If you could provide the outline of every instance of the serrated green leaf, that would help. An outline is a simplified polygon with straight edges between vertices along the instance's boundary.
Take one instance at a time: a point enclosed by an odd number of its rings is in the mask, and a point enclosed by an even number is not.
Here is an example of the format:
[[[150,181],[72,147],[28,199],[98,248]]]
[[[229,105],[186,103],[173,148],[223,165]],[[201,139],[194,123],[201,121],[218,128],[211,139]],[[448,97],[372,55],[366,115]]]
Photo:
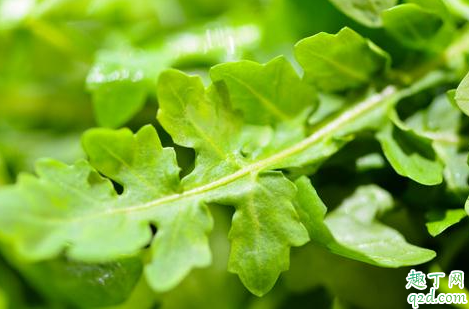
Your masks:
[[[391,195],[379,187],[372,185],[359,187],[351,196],[345,199],[339,207],[326,216],[327,209],[307,178],[301,178],[295,182],[298,188],[297,205],[301,220],[307,228],[312,240],[326,247],[332,252],[349,258],[384,267],[397,267],[420,264],[428,261],[435,257],[435,252],[409,244],[399,232],[379,222],[376,218],[380,216],[394,206]]]
[[[398,0],[330,0],[337,8],[345,14],[352,18],[356,21],[360,23],[369,27],[380,27],[382,24],[381,15],[381,11],[388,9],[392,7],[397,4]]]
[[[370,82],[372,78],[381,72],[387,63],[387,59],[383,54],[377,51],[377,47],[372,45],[365,39],[351,29],[346,27],[334,35],[326,33],[320,33],[300,41],[295,46],[295,56],[304,69],[306,80],[315,84],[321,89],[328,91],[337,91],[360,87]]]
[[[213,86],[206,92],[205,88],[200,77],[196,76],[191,77],[177,70],[169,70],[160,75],[157,91],[160,107],[158,111],[158,120],[177,144],[195,149],[198,154],[194,172],[183,180],[193,186],[206,182],[211,179],[221,177],[239,168],[244,163],[240,151],[243,146],[240,136],[242,125],[240,117],[233,112],[225,100],[222,100]]]
[[[216,63],[220,61],[227,61],[239,56],[240,52],[259,41],[259,29],[254,24],[244,24],[236,27],[231,26],[207,25],[201,29],[195,29],[181,33],[177,33],[164,38],[163,42],[152,48],[140,49],[128,46],[128,42],[122,43],[113,49],[100,50],[94,63],[88,74],[86,84],[92,96],[95,117],[100,126],[115,128],[121,126],[130,120],[138,112],[142,109],[147,97],[153,93],[159,74],[162,70],[175,65],[182,65],[187,62],[192,63]]]
[[[254,294],[261,296],[271,289],[280,273],[288,269],[289,265],[289,247],[281,244],[288,244],[292,246],[300,246],[307,242],[309,238],[303,225],[291,224],[299,219],[292,202],[296,193],[296,187],[279,172],[270,172],[265,174],[249,176],[247,180],[224,189],[237,193],[222,192],[217,202],[223,204],[232,205],[237,209],[233,217],[232,227],[229,233],[229,238],[231,242],[231,251],[229,263],[229,270],[239,274],[241,280]],[[271,211],[274,206],[276,211]]]
[[[443,179],[443,167],[437,158],[430,139],[419,135],[414,131],[410,129],[403,123],[399,119],[395,112],[390,115],[394,123],[390,123],[377,133],[376,137],[380,143],[384,153],[387,159],[398,174],[410,178],[415,181],[425,185],[435,185],[441,183]]]
[[[149,201],[179,192],[179,171],[173,149],[163,149],[153,128],[145,127],[134,136],[127,129],[115,132],[103,130],[90,131],[84,138],[84,146],[90,158],[90,162],[102,173],[123,185],[124,191],[116,208],[122,208]],[[211,230],[212,224],[211,216],[203,203],[196,200],[188,200],[183,204],[175,204],[168,207],[158,207],[156,216],[147,217],[158,227],[158,235],[153,239],[152,250],[154,263],[149,264],[145,269],[150,285],[157,290],[166,290],[176,285],[187,273],[193,267],[200,267],[208,265],[211,259],[206,234]],[[134,235],[139,233],[135,226],[128,233]],[[140,223],[139,229],[146,229],[145,224]],[[187,222],[183,225],[176,223],[180,221]],[[149,241],[142,239],[142,244]],[[140,232],[141,236],[148,234]]]
[[[237,210],[233,218],[233,224],[230,234],[232,248],[229,265],[229,269],[238,274],[245,285],[256,295],[262,295],[272,287],[281,271],[286,270],[288,266],[288,247],[292,245],[300,245],[307,241],[307,234],[303,227],[296,222],[294,209],[289,199],[293,199],[292,184],[280,175],[265,176],[253,174],[241,181],[233,183],[234,188],[222,189],[223,194],[218,193],[215,202],[234,206]],[[207,183],[212,179],[217,179],[241,169],[249,162],[241,155],[244,139],[241,133],[243,126],[236,114],[217,95],[217,90],[212,87],[206,92],[200,78],[188,76],[176,71],[167,71],[161,75],[158,91],[161,106],[157,116],[163,126],[173,137],[176,143],[195,149],[198,155],[194,172],[184,179],[183,183],[189,188]],[[289,213],[291,218],[284,221],[279,220],[274,214],[268,215],[267,206],[275,202],[278,206],[279,213]],[[248,235],[244,232],[246,227],[258,232]],[[275,186],[284,196],[276,196]],[[216,120],[212,118],[214,114],[218,116]],[[227,141],[225,136],[231,136]]]
[[[307,108],[311,110],[314,109],[316,101],[316,95],[313,88],[309,85],[300,80],[290,63],[283,57],[278,57],[263,65],[249,61],[221,64],[214,67],[210,70],[210,75],[214,83],[223,81],[227,86],[233,108],[241,110],[247,123],[263,125],[276,123],[290,120],[298,116]],[[251,72],[250,75],[245,74],[246,71]]]
[[[0,190],[0,236],[13,244],[15,251],[32,260],[51,259],[65,252],[66,256],[88,262],[109,261],[136,254],[144,247],[149,246],[150,255],[144,270],[149,285],[156,291],[167,291],[177,285],[193,268],[206,266],[212,261],[207,238],[213,224],[207,205],[214,203],[235,207],[230,235],[232,249],[228,268],[238,274],[247,288],[257,295],[263,295],[274,285],[280,272],[288,268],[290,247],[301,245],[308,241],[308,234],[293,205],[296,187],[281,171],[294,167],[316,166],[334,153],[357,133],[367,129],[375,129],[389,107],[398,99],[440,82],[441,78],[418,84],[409,89],[398,90],[394,87],[386,87],[380,92],[359,100],[351,100],[347,107],[322,121],[313,129],[307,127],[308,102],[298,103],[295,96],[289,97],[293,106],[304,106],[291,120],[262,125],[243,122],[251,111],[235,110],[230,103],[234,90],[219,81],[205,88],[200,78],[170,70],[161,74],[157,89],[159,108],[158,119],[164,130],[169,133],[175,143],[193,149],[196,153],[194,170],[180,181],[174,148],[163,148],[154,128],[147,125],[134,134],[128,130],[93,129],[84,134],[82,143],[90,159],[70,166],[51,160],[46,160],[37,165],[37,176],[23,175],[16,185]],[[256,84],[247,77],[256,72],[260,66],[248,66],[240,78],[251,84]],[[303,82],[295,77],[291,87],[296,87]],[[152,239],[151,224],[157,228],[156,233]],[[119,194],[112,184],[123,189]],[[268,92],[272,89],[267,87],[262,90]]]
[[[426,224],[427,230],[433,237],[437,236],[453,225],[456,224],[466,217],[468,216],[464,209],[450,209],[443,212],[432,212],[427,215],[429,221]]]
[[[128,130],[113,131],[105,129],[98,129],[88,132],[84,137],[83,143],[92,161],[104,176],[113,177],[124,186],[124,193],[118,197],[108,179],[103,179],[87,162],[80,162],[70,167],[51,160],[42,162],[38,167],[39,179],[27,175],[21,179],[18,186],[4,192],[5,221],[10,217],[8,211],[18,211],[18,206],[9,196],[19,194],[25,189],[30,193],[22,199],[22,207],[31,208],[14,224],[2,224],[3,231],[12,236],[23,235],[19,250],[30,259],[45,259],[58,254],[69,243],[74,243],[68,251],[68,255],[81,260],[96,261],[109,259],[137,252],[151,240],[149,223],[153,221],[160,231],[153,241],[154,259],[157,263],[146,267],[150,283],[155,289],[164,290],[174,286],[192,267],[207,265],[210,261],[210,254],[205,234],[211,229],[211,219],[204,206],[197,201],[187,201],[182,205],[155,208],[151,215],[135,212],[129,217],[126,213],[126,208],[145,203],[178,189],[178,170],[173,150],[162,148],[155,131],[151,126],[143,127],[134,137]],[[173,220],[185,220],[194,224],[178,225]],[[29,226],[29,230],[17,231],[24,223]],[[154,182],[161,184],[155,188]],[[188,218],[198,218],[196,222]]]

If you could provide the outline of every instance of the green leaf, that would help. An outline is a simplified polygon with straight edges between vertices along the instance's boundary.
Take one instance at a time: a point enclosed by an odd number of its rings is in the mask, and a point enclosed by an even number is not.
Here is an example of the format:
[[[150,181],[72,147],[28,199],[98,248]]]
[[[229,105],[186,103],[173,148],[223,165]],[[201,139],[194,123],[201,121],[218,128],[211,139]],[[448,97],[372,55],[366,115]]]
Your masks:
[[[222,192],[217,202],[223,204],[232,205],[237,209],[233,217],[232,227],[229,233],[229,238],[231,242],[231,253],[228,267],[230,271],[239,274],[241,281],[255,294],[259,296],[264,294],[272,288],[280,272],[287,270],[289,266],[289,246],[300,246],[309,240],[307,233],[303,225],[297,224],[298,216],[292,203],[296,192],[295,186],[280,173],[276,172],[250,176],[244,181],[227,188],[228,192]],[[276,211],[271,211],[274,204]]]
[[[263,125],[266,124],[273,124],[291,120],[304,112],[305,108],[312,109],[315,107],[316,99],[316,95],[313,88],[301,81],[291,65],[284,57],[278,57],[264,65],[249,61],[245,61],[222,64],[213,67],[210,71],[210,75],[214,83],[223,81],[227,86],[233,108],[241,110],[247,123]],[[249,76],[244,72],[250,72]]]
[[[434,100],[427,109],[418,112],[405,121],[406,123],[420,135],[432,140],[432,145],[440,161],[444,163],[444,178],[447,186],[450,191],[465,196],[469,191],[469,186],[467,182],[469,177],[469,167],[467,164],[467,149],[463,149],[465,141],[463,137],[459,135],[462,123],[461,114],[460,110],[451,103],[446,95],[441,95]]]
[[[307,233],[298,221],[291,200],[294,196],[294,186],[280,174],[260,174],[254,173],[242,178],[226,188],[221,188],[221,193],[216,193],[215,202],[234,206],[236,210],[230,235],[232,246],[229,265],[229,269],[238,274],[245,285],[256,295],[262,295],[272,287],[280,272],[288,268],[288,246],[298,246],[307,241]],[[245,140],[242,134],[243,125],[227,104],[215,95],[217,90],[211,86],[206,92],[199,77],[191,77],[174,70],[164,72],[160,78],[158,90],[160,101],[160,109],[157,116],[160,122],[178,144],[195,149],[198,156],[195,165],[194,172],[189,175],[183,181],[187,188],[203,185],[209,182],[242,169],[249,161],[239,152],[243,147]],[[283,216],[268,211],[268,206],[275,202],[278,206],[277,212]],[[245,233],[247,227],[252,233]],[[215,113],[218,117],[213,119]]]
[[[221,177],[239,168],[243,163],[243,157],[239,151],[244,146],[241,137],[242,123],[240,117],[233,113],[226,100],[221,100],[216,88],[212,86],[206,91],[201,79],[197,76],[192,77],[176,70],[169,70],[160,75],[157,91],[160,107],[158,111],[158,120],[177,144],[195,149],[198,155],[196,161],[194,172],[184,179],[185,184],[190,182],[189,186],[194,186],[215,178]]]
[[[334,35],[322,32],[298,42],[295,47],[295,56],[304,69],[306,80],[315,84],[321,89],[328,91],[338,91],[360,87],[368,83],[383,70],[387,62],[387,57],[374,46],[354,31],[346,27]]]
[[[440,234],[448,228],[455,224],[456,224],[466,217],[468,216],[464,209],[450,209],[443,212],[432,212],[428,214],[428,220],[429,220],[426,224],[427,229],[430,234],[434,237]]]
[[[105,127],[118,127],[130,120],[139,110],[143,108],[147,95],[147,88],[144,84],[131,81],[120,81],[118,82],[104,83],[95,89],[92,94],[94,110],[94,114],[96,115],[96,120],[99,125]]]
[[[330,0],[339,10],[353,19],[358,22],[366,26],[371,27],[379,27],[382,25],[381,14],[382,11],[390,8],[397,4],[398,0]]]
[[[179,192],[179,171],[173,149],[163,149],[153,127],[148,126],[141,129],[134,137],[129,130],[116,131],[98,130],[91,131],[84,136],[84,146],[90,158],[90,162],[103,174],[122,184],[124,191],[117,202],[116,209],[131,207],[135,205],[144,205],[156,199]],[[193,200],[189,199],[180,204],[169,203],[163,207],[156,207],[152,213],[137,215],[142,221],[136,218],[134,223],[125,223],[125,210],[119,221],[124,220],[121,224],[128,225],[129,241],[133,242],[132,246],[136,249],[149,242],[148,236],[148,223],[153,222],[159,231],[152,241],[152,262],[145,269],[149,283],[156,290],[164,291],[173,287],[189,272],[192,267],[203,267],[210,263],[211,257],[208,245],[207,233],[212,229],[212,219],[204,203],[199,200]],[[143,241],[135,243],[137,236]],[[122,239],[119,251],[123,251]],[[183,226],[177,222],[186,222]],[[120,227],[121,234],[124,227]]]
[[[467,20],[469,20],[469,2],[468,4],[466,0],[445,0],[445,4],[447,5],[449,10],[454,14],[462,17]]]
[[[307,228],[312,240],[326,247],[332,252],[349,258],[384,267],[397,267],[420,264],[428,261],[435,257],[435,252],[409,244],[399,232],[379,222],[376,218],[392,208],[393,202],[391,195],[382,189],[374,185],[361,186],[349,197],[345,199],[339,207],[326,216],[327,209],[307,178],[301,178],[295,182],[298,188],[297,205],[301,220]]]
[[[394,111],[391,115],[394,124],[390,123],[377,133],[377,138],[380,143],[384,153],[387,159],[398,174],[425,185],[435,185],[441,183],[443,179],[443,167],[437,158],[430,139],[419,135],[414,131],[409,128],[399,120],[397,115]]]
[[[70,166],[49,159],[37,164],[37,176],[22,175],[17,184],[0,190],[0,237],[12,243],[15,251],[25,258],[35,261],[51,259],[64,253],[69,258],[87,262],[104,262],[138,254],[144,247],[148,247],[149,255],[144,271],[148,285],[160,292],[171,290],[193,269],[211,264],[208,236],[214,224],[207,206],[213,203],[235,207],[229,238],[232,246],[228,266],[230,271],[237,273],[247,288],[256,295],[263,295],[271,289],[281,272],[288,268],[290,247],[305,244],[310,238],[294,207],[296,187],[283,172],[293,167],[316,167],[359,132],[376,126],[396,100],[442,81],[437,79],[399,90],[392,86],[359,100],[351,100],[343,109],[324,119],[312,129],[306,125],[314,100],[296,102],[300,97],[283,94],[298,111],[291,119],[262,125],[246,122],[252,110],[235,110],[230,101],[246,89],[230,88],[229,82],[218,81],[205,88],[200,77],[191,77],[174,69],[161,73],[156,90],[159,104],[158,120],[175,143],[195,150],[194,169],[181,181],[174,148],[163,148],[154,127],[147,125],[134,134],[129,130],[92,129],[84,134],[83,145],[89,159]],[[247,77],[274,66],[286,67],[283,59],[265,65],[248,65],[239,77],[252,87],[257,83]],[[290,69],[286,70],[293,80],[289,88],[308,89]],[[262,87],[262,93],[271,93],[272,87]],[[274,104],[285,104],[273,95]],[[151,226],[156,227],[156,234],[152,235]]]
[[[0,155],[5,161],[3,183],[0,169],[0,252],[19,254],[20,261],[3,267],[0,255],[0,287],[10,308],[88,308],[125,301],[112,309],[188,308],[253,309],[269,308],[334,307],[397,309],[403,307],[408,293],[402,288],[407,269],[382,269],[421,262],[434,253],[408,245],[401,235],[416,245],[429,244],[442,255],[427,270],[438,264],[446,271],[457,269],[467,252],[467,230],[461,223],[440,239],[432,240],[428,233],[422,233],[423,213],[436,208],[444,219],[445,211],[459,208],[468,194],[468,120],[459,112],[431,100],[456,84],[468,67],[469,32],[463,0],[302,1],[266,0],[140,0],[0,0]],[[433,149],[434,161],[442,163],[445,183],[431,188],[401,178],[390,169],[373,135],[388,124],[387,110],[399,103],[398,109],[405,123],[395,120],[395,130],[411,131]],[[398,3],[411,3],[443,22],[425,44],[415,41],[405,25],[418,14],[397,19],[408,45],[423,44],[408,48],[382,28],[381,12]],[[315,52],[331,62],[305,54],[301,64],[287,62],[293,57],[292,40],[324,31],[335,33],[345,25],[352,25],[362,37],[333,35]],[[130,130],[91,130],[83,138],[87,159],[69,166],[48,159],[38,164],[37,176],[22,175],[14,186],[19,171],[29,172],[36,157],[50,157],[72,164],[80,155],[65,138],[78,141],[77,135],[94,124],[88,100],[92,99],[98,124],[111,127],[129,126]],[[310,177],[328,206],[302,210],[296,199],[302,187],[294,181],[303,176]],[[377,187],[362,184],[378,184],[390,190],[399,208],[380,219],[391,203],[389,195]],[[238,59],[266,59],[281,54],[285,56],[263,64],[247,61],[210,66]],[[257,295],[264,295],[288,266],[275,290],[261,298],[250,296],[239,278]],[[319,243],[293,248],[309,240],[308,214]],[[363,78],[356,79],[330,63],[341,63]],[[432,18],[419,20],[416,32],[432,27]],[[84,92],[85,76],[94,58],[93,70],[89,75],[89,95]],[[176,67],[202,78],[193,77],[174,71],[161,73],[166,67]],[[456,2],[460,5],[449,15],[443,4]],[[121,260],[136,259],[136,265],[121,265]],[[150,128],[138,129],[153,122],[160,137]],[[364,38],[372,38],[388,55]],[[221,211],[222,220],[214,214]]]
[[[92,98],[96,120],[100,126],[115,128],[121,126],[130,120],[138,112],[142,109],[148,96],[153,94],[159,74],[162,70],[175,65],[182,66],[186,63],[216,63],[229,60],[239,56],[243,50],[248,48],[259,40],[259,29],[251,24],[243,24],[236,27],[223,25],[206,25],[198,29],[193,29],[164,37],[161,43],[152,44],[152,48],[140,49],[129,46],[127,40],[113,49],[102,49],[97,54],[97,58],[87,77],[87,88],[92,94]]]
[[[20,264],[19,268],[31,284],[37,287],[40,292],[52,301],[60,302],[68,304],[78,308],[90,308],[108,306],[121,303],[126,300],[134,288],[141,275],[142,268],[142,264],[139,258],[132,257],[113,262],[97,264],[92,264],[74,261],[68,259],[62,258],[31,264]],[[43,283],[47,277],[47,284]]]
[[[438,156],[445,166],[444,169],[444,178],[449,190],[456,193],[461,193],[466,194],[469,190],[468,182],[469,176],[469,168],[467,164],[467,152],[460,152],[457,145],[453,144],[449,144],[449,145],[444,142],[437,142],[439,141],[433,143],[433,146]]]
[[[383,25],[387,32],[405,46],[412,49],[427,51],[439,51],[450,42],[453,31],[451,23],[439,14],[445,13],[440,9],[435,11],[433,6],[423,7],[413,3],[407,3],[390,8],[382,13]]]
[[[461,110],[461,111],[467,115],[469,115],[469,74],[467,74],[463,79],[457,88],[455,96],[455,100],[458,106]]]
[[[115,51],[109,50],[105,50],[100,52],[94,65],[90,71],[87,78],[87,88],[92,94],[94,111],[98,125],[106,127],[118,127],[124,124],[134,116],[137,112],[141,110],[152,87],[156,86],[156,82],[159,72],[169,64],[167,57],[162,53],[144,51],[140,51],[129,48]]]

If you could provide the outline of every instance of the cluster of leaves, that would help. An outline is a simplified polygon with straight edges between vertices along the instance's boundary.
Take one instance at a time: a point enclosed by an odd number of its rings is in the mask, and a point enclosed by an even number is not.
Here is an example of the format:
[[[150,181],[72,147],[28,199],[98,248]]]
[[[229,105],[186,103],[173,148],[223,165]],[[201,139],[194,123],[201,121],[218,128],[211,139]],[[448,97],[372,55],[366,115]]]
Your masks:
[[[169,308],[300,308],[314,304],[317,308],[401,308],[405,302],[403,280],[408,266],[443,270],[464,269],[468,234],[464,203],[469,193],[468,139],[469,84],[467,55],[469,51],[468,4],[457,0],[362,1],[273,1],[267,4],[254,1],[147,1],[31,1],[1,0],[0,5],[1,60],[0,79],[4,95],[0,108],[0,301],[0,308],[56,307]],[[23,59],[39,59],[51,50],[50,63],[26,66]],[[81,137],[83,153],[76,146],[78,133],[92,126],[91,103],[98,127],[86,130]],[[18,173],[31,170],[31,161],[42,156],[54,157],[37,161],[34,173]],[[297,20],[289,29],[280,29],[279,22]],[[253,22],[256,16],[253,7],[263,13],[260,21]],[[367,281],[378,279],[386,284],[380,285]],[[82,89],[85,84],[92,102]]]

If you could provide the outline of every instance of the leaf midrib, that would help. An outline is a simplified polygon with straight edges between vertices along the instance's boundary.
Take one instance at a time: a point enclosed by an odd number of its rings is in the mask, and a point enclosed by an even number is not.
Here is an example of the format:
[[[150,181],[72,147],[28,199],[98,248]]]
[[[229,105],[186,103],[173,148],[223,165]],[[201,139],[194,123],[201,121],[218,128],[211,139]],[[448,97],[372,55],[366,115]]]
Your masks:
[[[72,218],[68,220],[61,219],[45,218],[46,220],[50,220],[64,222],[83,221],[89,219],[121,214],[128,214],[148,210],[163,204],[173,202],[208,192],[235,181],[254,172],[258,172],[274,166],[280,162],[304,150],[337,131],[359,117],[363,116],[377,108],[383,103],[396,100],[411,95],[414,91],[409,92],[409,88],[399,90],[394,86],[390,85],[379,93],[374,95],[346,110],[300,142],[273,155],[264,159],[248,165],[233,173],[220,178],[212,182],[192,189],[184,192],[167,196],[145,203],[131,206],[124,208],[109,209],[104,212],[99,212],[77,218]]]
[[[232,79],[237,83],[248,90],[254,97],[258,99],[258,100],[261,104],[263,106],[269,111],[277,118],[281,120],[285,121],[290,119],[290,117],[277,107],[273,102],[258,92],[252,87],[239,78],[238,78],[232,74],[228,73],[225,73],[226,76]]]

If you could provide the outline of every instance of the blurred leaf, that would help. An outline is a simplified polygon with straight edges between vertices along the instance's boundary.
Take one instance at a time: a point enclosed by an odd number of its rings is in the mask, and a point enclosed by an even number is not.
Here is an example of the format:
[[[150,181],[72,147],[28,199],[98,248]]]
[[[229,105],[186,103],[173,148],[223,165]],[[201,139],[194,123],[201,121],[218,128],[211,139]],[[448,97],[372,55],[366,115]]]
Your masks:
[[[188,63],[216,63],[220,61],[236,59],[241,56],[243,51],[256,44],[259,39],[259,30],[252,23],[235,27],[209,25],[201,31],[199,30],[189,31],[165,37],[163,43],[159,43],[157,48],[140,49],[133,47],[118,47],[114,49],[99,51],[96,60],[87,77],[87,88],[92,94],[94,109],[97,121],[100,126],[115,128],[121,126],[130,120],[135,114],[141,110],[149,93],[154,95],[158,77],[163,69],[176,65],[184,66]]]
[[[352,18],[358,22],[363,24],[369,27],[379,27],[382,25],[381,14],[382,11],[390,8],[397,4],[398,0],[330,0],[335,6],[345,14]]]
[[[156,82],[160,71],[169,65],[169,60],[164,58],[164,54],[160,54],[153,52],[133,50],[123,50],[121,51],[104,51],[99,54],[96,62],[89,74],[87,78],[87,87],[92,92],[95,114],[99,125],[109,127],[118,127],[125,123],[135,115],[143,107],[148,93],[151,89],[156,87]]]
[[[467,232],[462,224],[433,241],[422,227],[427,210],[437,210],[431,222],[436,230],[448,227],[463,215],[458,208],[469,192],[467,156],[468,120],[439,97],[467,70],[468,28],[464,21],[466,4],[456,0],[406,0],[404,5],[392,8],[399,1],[283,0],[138,0],[0,0],[0,237],[14,246],[3,251],[22,254],[12,271],[0,263],[0,288],[12,308],[88,308],[101,305],[111,308],[221,308],[225,309],[337,308],[408,308],[402,281],[407,269],[388,270],[365,264],[392,267],[421,263],[434,257],[434,252],[411,245],[428,243],[448,269],[462,269],[468,252],[461,237],[456,239],[453,232]],[[445,185],[429,188],[400,177],[382,160],[374,134],[390,126],[391,155],[404,153],[397,162],[411,178],[430,183],[440,179],[442,167]],[[112,127],[129,126],[130,130],[93,129],[84,135],[83,144],[89,159],[69,166],[50,159],[37,164],[37,176],[22,174],[16,185],[5,185],[23,171],[32,170],[32,162],[41,155],[71,162],[84,155],[77,150],[77,134],[93,125],[92,106],[99,125]],[[392,31],[382,29],[382,16],[409,5],[419,8],[393,17]],[[390,123],[386,112],[397,105],[403,118]],[[311,177],[331,211],[328,215],[323,204],[305,177]],[[337,255],[308,245],[308,235]],[[143,256],[134,263],[113,267],[134,254]],[[314,34],[297,45],[296,55],[299,63],[293,62],[293,41]],[[263,61],[284,54],[265,64],[248,61],[219,64],[240,59]],[[396,202],[400,211],[386,214],[382,223],[378,220]],[[171,66],[202,77],[193,77],[173,70],[162,72]],[[87,73],[90,96],[83,90]],[[212,220],[216,206],[224,213]],[[158,120],[154,119],[156,107],[146,103],[159,104]],[[157,132],[144,124],[156,122]]]
[[[468,215],[464,209],[452,209],[442,212],[444,213],[438,212],[430,212],[427,217],[428,221],[426,224],[429,233],[434,237],[440,234],[448,228],[464,219]]]
[[[469,74],[467,74],[461,82],[457,88],[455,96],[455,100],[458,106],[461,110],[463,112],[467,115],[469,115]]]
[[[201,309],[211,308],[224,309],[235,309],[246,308],[246,301],[248,297],[243,286],[236,276],[226,271],[226,267],[229,261],[230,247],[230,243],[226,236],[229,231],[231,223],[231,215],[229,211],[221,205],[211,205],[210,209],[214,217],[214,229],[210,238],[210,246],[213,253],[213,263],[209,267],[195,270],[184,279],[179,286],[164,295],[160,295],[160,309],[178,309],[182,308]]]
[[[292,254],[292,266],[290,271],[285,274],[285,283],[289,290],[295,293],[303,293],[324,286],[329,293],[347,304],[352,308],[369,309],[375,309],[378,302],[381,309],[404,309],[409,307],[406,301],[407,291],[404,286],[407,268],[393,269],[385,269],[343,258],[331,253],[320,247],[312,244],[301,248]],[[300,308],[313,307],[315,299],[311,299]]]
[[[7,309],[8,307],[7,299],[6,295],[0,287],[0,309]]]
[[[85,156],[80,146],[80,137],[78,133],[57,134],[40,130],[17,130],[10,128],[0,128],[0,152],[4,159],[4,172],[9,172],[3,175],[6,176],[5,180],[13,181],[19,172],[33,171],[35,162],[39,159],[44,157],[57,159],[69,163],[73,162]]]
[[[228,186],[222,187],[219,192],[210,193],[215,194],[217,203],[234,206],[236,210],[229,236],[232,243],[232,248],[228,267],[230,271],[237,273],[242,281],[250,291],[259,296],[264,294],[272,288],[280,272],[288,268],[288,259],[289,247],[301,245],[307,241],[307,234],[303,226],[297,221],[296,214],[290,200],[294,197],[294,186],[279,172],[266,172],[258,175],[252,173],[247,177],[242,177]],[[242,157],[239,153],[244,139],[242,135],[243,125],[225,102],[216,97],[215,87],[211,86],[206,91],[198,77],[189,77],[177,71],[167,71],[160,78],[158,93],[161,108],[158,113],[158,119],[179,145],[194,148],[198,156],[195,163],[194,171],[182,181],[187,189],[203,185],[239,170],[246,164],[253,161],[249,156]],[[269,206],[275,201],[278,206],[276,213],[269,212]],[[250,75],[252,70],[256,70],[258,66],[249,70],[245,69],[243,74]],[[263,243],[263,249],[259,248],[258,243]],[[251,232],[246,234],[246,229]],[[301,102],[306,106],[307,102]]]
[[[423,7],[413,3],[407,3],[389,9],[382,13],[383,23],[384,28],[397,40],[406,47],[427,52],[432,52],[439,51],[451,41],[451,36],[454,31],[449,21],[444,18],[441,14],[446,13],[441,10],[435,11],[432,6],[427,7]]]
[[[126,298],[125,302],[119,304],[114,306],[106,306],[105,309],[133,309],[137,307],[140,309],[154,309],[156,305],[157,301],[156,300],[156,296],[154,292],[148,285],[145,280],[146,279],[141,275],[140,279],[130,295]]]
[[[23,273],[34,286],[51,300],[69,304],[81,308],[85,308],[107,306],[121,303],[127,299],[135,286],[142,273],[142,264],[139,258],[126,258],[115,262],[98,264],[93,264],[78,262],[62,258],[52,260],[33,264],[23,264],[19,267]],[[47,284],[44,284],[44,278],[47,278]]]
[[[326,216],[326,208],[307,178],[301,178],[295,182],[298,188],[297,205],[301,220],[307,228],[312,240],[326,247],[332,252],[349,258],[384,267],[397,267],[420,264],[435,258],[435,252],[409,244],[400,233],[375,219],[393,207],[393,200],[389,193],[374,185],[359,187],[352,196],[345,199],[339,207]]]
[[[382,155],[378,153],[371,153],[369,154],[358,158],[356,162],[356,167],[358,171],[367,171],[367,170],[383,168],[386,164],[384,159]]]
[[[446,4],[453,14],[455,14],[464,18],[469,21],[469,3],[465,0],[444,0],[445,5]]]

